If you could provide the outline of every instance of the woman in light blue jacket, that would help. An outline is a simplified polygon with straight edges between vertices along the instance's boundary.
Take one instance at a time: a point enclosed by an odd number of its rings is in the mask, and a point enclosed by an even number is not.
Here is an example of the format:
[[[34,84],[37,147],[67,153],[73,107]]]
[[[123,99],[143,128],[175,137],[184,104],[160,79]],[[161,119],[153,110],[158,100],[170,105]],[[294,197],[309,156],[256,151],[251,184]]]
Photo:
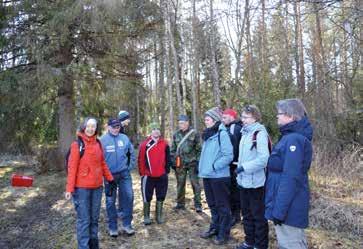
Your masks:
[[[204,121],[207,128],[203,132],[202,137],[204,141],[199,162],[199,177],[203,178],[203,182],[207,203],[211,211],[211,223],[209,229],[200,236],[206,239],[216,235],[215,244],[220,245],[224,244],[229,240],[231,218],[230,199],[230,186],[231,184],[229,166],[233,159],[233,149],[226,127],[221,122],[221,111],[216,107],[209,110],[205,113]]]
[[[241,118],[244,125],[241,131],[242,135],[239,147],[239,155],[237,173],[237,181],[240,188],[240,196],[244,230],[245,232],[245,241],[237,249],[268,249],[268,223],[264,216],[264,188],[266,177],[265,170],[269,156],[268,134],[264,126],[258,122],[262,118],[259,109],[253,105],[249,105],[243,108]]]

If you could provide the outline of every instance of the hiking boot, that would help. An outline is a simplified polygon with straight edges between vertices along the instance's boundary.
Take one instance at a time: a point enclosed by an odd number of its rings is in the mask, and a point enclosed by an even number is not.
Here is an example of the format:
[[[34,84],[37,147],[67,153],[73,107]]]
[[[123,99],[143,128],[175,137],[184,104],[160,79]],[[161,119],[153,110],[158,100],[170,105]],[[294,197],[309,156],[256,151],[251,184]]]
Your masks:
[[[200,235],[201,238],[206,239],[213,237],[213,236],[218,234],[217,230],[213,228],[210,228],[210,229],[204,232]]]
[[[99,249],[99,243],[98,239],[90,239],[89,242],[89,249]]]
[[[161,224],[165,222],[164,220],[163,213],[163,201],[157,201],[156,204],[156,220],[158,224]]]
[[[130,226],[126,226],[122,227],[121,231],[125,233],[129,236],[134,235],[135,233],[135,231],[131,225]]]
[[[143,210],[144,216],[144,225],[150,225],[152,222],[150,218],[150,202],[144,202]]]
[[[215,238],[213,241],[214,244],[217,245],[223,245],[227,243],[228,243],[228,238],[224,238],[220,239],[221,238]]]
[[[244,242],[239,246],[235,248],[238,249],[254,249],[254,247],[253,246],[248,244],[245,242]]]
[[[203,212],[202,207],[198,206],[196,208],[195,206],[195,210],[198,214],[199,213]]]
[[[109,230],[109,236],[113,237],[117,237],[118,235],[118,231],[113,230]]]
[[[186,209],[184,204],[177,203],[175,207],[172,209],[177,210],[185,210]]]

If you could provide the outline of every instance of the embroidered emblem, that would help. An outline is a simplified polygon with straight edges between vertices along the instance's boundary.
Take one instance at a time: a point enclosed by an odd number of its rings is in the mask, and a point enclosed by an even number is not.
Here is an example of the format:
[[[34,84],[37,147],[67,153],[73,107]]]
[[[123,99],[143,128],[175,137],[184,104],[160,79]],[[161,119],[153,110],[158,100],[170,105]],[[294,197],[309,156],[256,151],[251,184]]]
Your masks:
[[[123,141],[119,140],[118,143],[118,147],[120,147],[124,146],[124,145]]]
[[[296,150],[296,146],[292,145],[290,147],[290,151],[293,152]]]

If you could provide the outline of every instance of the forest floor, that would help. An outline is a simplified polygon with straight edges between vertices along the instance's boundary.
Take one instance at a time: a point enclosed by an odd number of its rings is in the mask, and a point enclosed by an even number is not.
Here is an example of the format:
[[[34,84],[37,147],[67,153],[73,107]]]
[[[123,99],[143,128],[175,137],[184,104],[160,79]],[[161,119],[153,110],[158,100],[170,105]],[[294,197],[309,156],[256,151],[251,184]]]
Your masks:
[[[5,249],[9,248],[13,249],[76,248],[75,213],[72,202],[64,200],[65,178],[65,173],[50,173],[42,175],[37,175],[33,172],[29,158],[1,156],[0,161],[0,248]],[[165,207],[166,223],[161,225],[153,224],[149,226],[143,226],[142,201],[140,190],[140,179],[135,169],[133,173],[133,184],[135,196],[133,222],[136,234],[130,237],[123,235],[113,238],[107,236],[106,215],[103,196],[99,227],[100,248],[104,249],[115,248],[148,248],[152,249],[171,248],[189,249],[200,248],[235,248],[243,239],[243,230],[241,225],[237,225],[232,229],[230,242],[224,246],[214,246],[211,241],[199,238],[199,234],[208,227],[210,216],[207,204],[203,200],[203,213],[197,214],[192,207],[192,192],[189,182],[187,188],[187,210],[175,212],[172,208],[176,194],[176,184],[174,172],[169,175],[169,187]],[[346,248],[363,248],[362,239],[362,217],[363,211],[362,190],[359,184],[347,184],[340,181],[314,176],[311,178],[312,192],[312,201],[310,213],[311,226],[306,231],[310,248],[319,249]],[[15,188],[10,185],[11,174],[15,172],[36,177],[32,188]],[[270,223],[270,248],[277,248],[273,226]],[[152,218],[154,213],[154,202],[152,208]]]

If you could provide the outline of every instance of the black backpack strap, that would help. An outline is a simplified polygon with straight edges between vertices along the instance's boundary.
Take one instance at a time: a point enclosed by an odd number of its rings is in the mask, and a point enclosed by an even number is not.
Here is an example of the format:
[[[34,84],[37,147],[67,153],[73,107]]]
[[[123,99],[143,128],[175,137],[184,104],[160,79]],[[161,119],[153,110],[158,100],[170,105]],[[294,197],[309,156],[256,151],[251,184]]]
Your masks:
[[[257,135],[259,132],[259,130],[258,130],[254,132],[252,138],[252,145],[250,149],[251,150],[253,150],[255,147],[257,150]]]
[[[80,158],[82,158],[84,154],[85,149],[85,145],[83,139],[79,136],[77,137],[77,141],[79,148]]]

